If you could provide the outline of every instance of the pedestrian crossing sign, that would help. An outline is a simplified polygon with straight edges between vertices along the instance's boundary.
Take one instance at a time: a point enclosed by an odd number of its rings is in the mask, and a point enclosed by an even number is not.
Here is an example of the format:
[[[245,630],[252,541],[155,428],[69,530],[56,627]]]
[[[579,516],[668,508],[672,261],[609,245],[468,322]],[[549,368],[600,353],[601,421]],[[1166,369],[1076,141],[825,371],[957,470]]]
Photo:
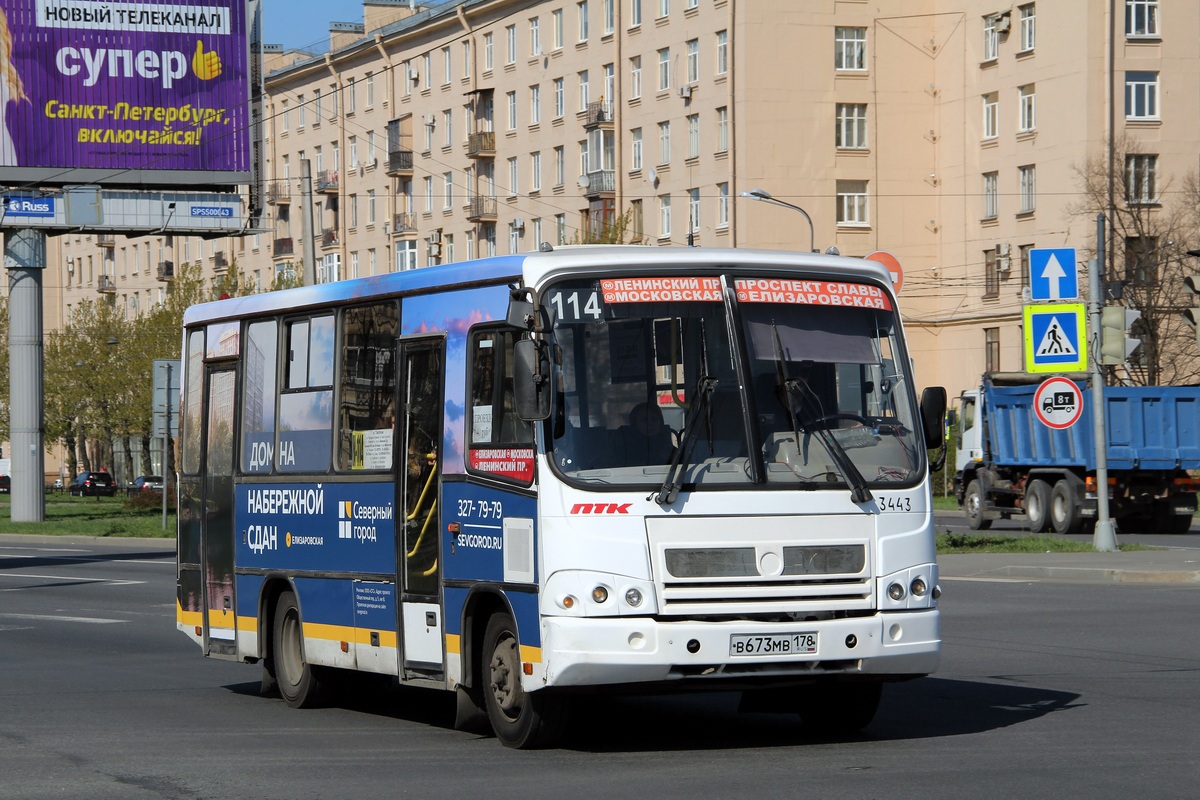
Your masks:
[[[1085,371],[1087,367],[1086,308],[1082,303],[1027,305],[1024,310],[1025,371],[1032,373]]]

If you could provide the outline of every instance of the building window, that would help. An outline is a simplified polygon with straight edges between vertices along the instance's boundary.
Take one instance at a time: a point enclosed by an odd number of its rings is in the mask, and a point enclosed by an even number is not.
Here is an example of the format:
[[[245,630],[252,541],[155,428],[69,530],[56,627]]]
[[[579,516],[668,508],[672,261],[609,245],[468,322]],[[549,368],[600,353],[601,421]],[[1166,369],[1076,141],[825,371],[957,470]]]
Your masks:
[[[462,43],[462,63],[463,67],[462,76],[464,79],[469,78],[471,74],[472,54],[471,42],[465,39]],[[405,74],[408,70],[403,70],[401,74]]]
[[[984,18],[983,61],[990,61],[998,58],[999,37],[997,26],[999,18],[995,16],[988,16]]]
[[[449,46],[442,48],[443,61],[444,85],[449,85],[452,80],[452,52]],[[373,97],[373,84],[369,83],[368,98]],[[371,76],[368,76],[368,81],[372,80]],[[369,100],[368,105],[371,104]]]
[[[374,74],[369,71],[366,75],[366,107],[370,108],[374,106],[375,97],[374,94]],[[447,82],[449,82],[449,48],[444,50],[446,57],[446,68]]]
[[[983,219],[995,219],[998,215],[998,172],[990,172],[983,175],[983,184],[984,204]]]
[[[716,141],[716,151],[720,153],[728,152],[729,142],[728,117],[728,107],[720,107],[716,109],[717,120],[716,131],[717,136]]]
[[[508,130],[514,130],[518,127],[516,91],[511,91],[506,93],[506,100],[508,115]]]
[[[484,52],[484,71],[487,72],[492,70],[494,66],[494,42],[492,33],[485,33],[483,36]]]
[[[304,128],[306,124],[306,104],[304,95],[299,95],[297,102],[297,109],[298,113],[297,128],[300,129]]]
[[[614,33],[615,23],[615,7],[614,9],[615,0],[603,0],[602,12],[603,16],[604,34],[606,35]]]
[[[983,299],[993,299],[998,297],[999,293],[999,280],[998,261],[995,248],[990,248],[984,251],[984,286]]]
[[[1019,114],[1019,132],[1025,132],[1034,131],[1036,124],[1036,98],[1035,85],[1029,84],[1018,88]]]
[[[631,170],[637,171],[643,168],[643,139],[642,130],[640,127],[631,130]]]
[[[518,171],[518,160],[516,157],[508,158],[509,174],[509,196],[516,196],[518,193],[519,172]]]
[[[630,59],[630,99],[640,99],[642,92],[642,68],[640,56],[636,56]]]
[[[510,25],[505,27],[506,47],[506,64],[514,64],[516,60],[517,47],[516,38],[516,25]]]
[[[630,0],[630,27],[636,27],[641,25],[642,21],[642,0]]]
[[[1030,286],[1030,252],[1035,246],[1031,244],[1020,245],[1019,250],[1021,277],[1021,286]]]
[[[567,242],[566,236],[567,230],[565,214],[556,214],[555,219],[556,243],[559,245],[565,245]]]
[[[671,235],[671,196],[669,195],[662,195],[658,197],[659,207],[659,238],[669,238]]]
[[[579,103],[578,111],[586,111],[589,101],[589,72],[585,70],[578,73]]]
[[[1125,115],[1127,120],[1154,120],[1159,119],[1159,73],[1150,71],[1130,71],[1125,73]]]
[[[670,160],[670,121],[658,123],[660,148],[659,160],[658,164],[668,164]]]
[[[565,110],[565,103],[564,78],[556,78],[553,83],[554,91],[554,117],[559,118],[563,117]]]
[[[560,187],[564,185],[565,179],[565,150],[564,146],[555,146],[554,153],[555,186]]]
[[[1158,280],[1157,271],[1157,237],[1127,237],[1125,241],[1125,279],[1133,284],[1146,285],[1156,284]]]
[[[669,10],[670,0],[658,0],[658,17],[660,20],[669,16]]]
[[[697,233],[700,229],[700,193],[698,188],[689,189],[689,233]]]
[[[998,93],[991,93],[982,96],[983,106],[983,139],[995,139],[998,135]]]
[[[835,69],[847,71],[862,71],[866,69],[865,53],[866,41],[866,27],[835,27]]]
[[[1019,167],[1020,199],[1020,213],[1024,214],[1033,212],[1036,208],[1036,168],[1033,164]]]
[[[372,189],[367,191],[367,225],[373,225],[377,222],[376,213],[376,190]]]
[[[694,39],[686,41],[686,60],[687,82],[692,83],[699,81],[699,47],[698,40]]]
[[[448,211],[452,209],[453,197],[453,176],[452,172],[448,171],[443,173],[443,188],[444,192],[443,203],[443,210]]]
[[[588,27],[588,5],[587,0],[577,3],[578,25],[578,42],[586,42],[589,34]]]
[[[424,210],[427,214],[432,213],[433,207],[433,179],[430,175],[424,178],[424,184],[425,206]]]
[[[670,53],[669,48],[664,48],[657,51],[658,57],[658,91],[664,91],[670,89]]]
[[[540,19],[536,17],[529,19],[530,56],[537,56],[541,54],[540,29]]]
[[[720,228],[728,226],[729,222],[729,185],[727,182],[717,183],[716,227]]]
[[[985,371],[990,372],[996,372],[1000,371],[1000,343],[999,328],[984,328],[985,344]]]
[[[1159,37],[1158,8],[1158,0],[1126,0],[1125,7],[1125,31],[1127,36],[1132,37]]]
[[[1152,204],[1157,202],[1156,185],[1157,155],[1138,154],[1126,156],[1126,201],[1131,204]]]
[[[687,116],[688,134],[688,158],[696,158],[699,156],[700,144],[700,135],[699,114],[695,114]]]
[[[837,198],[837,212],[836,216],[837,224],[851,226],[863,226],[869,224],[867,185],[867,180],[838,180],[836,184]]]
[[[540,85],[535,85],[530,87],[530,125],[536,125],[540,123]]]
[[[538,192],[541,188],[541,152],[533,152],[531,155],[531,177],[530,192]]]
[[[1035,8],[1033,4],[1019,6],[1019,22],[1020,52],[1028,52],[1034,49],[1036,41],[1036,19]]]
[[[836,147],[850,149],[863,149],[867,147],[867,123],[866,116],[867,108],[866,104],[836,104]]]
[[[723,30],[716,33],[716,75],[725,75],[728,71],[728,35],[727,31]]]

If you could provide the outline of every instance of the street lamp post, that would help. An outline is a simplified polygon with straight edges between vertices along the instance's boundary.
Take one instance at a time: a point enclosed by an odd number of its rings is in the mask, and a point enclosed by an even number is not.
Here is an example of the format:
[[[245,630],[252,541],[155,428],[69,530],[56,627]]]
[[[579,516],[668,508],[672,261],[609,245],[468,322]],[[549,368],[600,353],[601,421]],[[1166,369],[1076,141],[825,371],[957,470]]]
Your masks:
[[[774,197],[769,193],[762,189],[751,189],[753,190],[739,193],[741,197],[762,201],[791,209],[797,211],[802,214],[808,223],[810,230],[810,249],[813,253],[820,251],[815,248],[815,233],[812,220],[808,213],[801,207],[778,199]]]

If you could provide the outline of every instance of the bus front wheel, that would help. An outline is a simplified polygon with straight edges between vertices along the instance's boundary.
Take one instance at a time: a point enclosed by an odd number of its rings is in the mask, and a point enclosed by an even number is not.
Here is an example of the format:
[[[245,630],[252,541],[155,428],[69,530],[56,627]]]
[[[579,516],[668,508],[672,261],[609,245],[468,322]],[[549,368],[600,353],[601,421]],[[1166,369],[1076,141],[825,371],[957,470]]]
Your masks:
[[[492,616],[488,623],[483,642],[483,656],[486,660],[482,674],[485,682],[483,693],[489,722],[498,739],[506,746],[522,749],[546,746],[553,743],[561,734],[566,722],[567,709],[563,698],[554,696],[553,691],[545,689],[535,692],[525,692],[521,682],[522,668],[519,643],[514,622],[510,616],[502,613]]]
[[[273,628],[273,661],[279,692],[289,706],[295,708],[313,707],[320,700],[321,684],[316,669],[304,660],[302,621],[296,595],[291,591],[283,591],[277,600]]]

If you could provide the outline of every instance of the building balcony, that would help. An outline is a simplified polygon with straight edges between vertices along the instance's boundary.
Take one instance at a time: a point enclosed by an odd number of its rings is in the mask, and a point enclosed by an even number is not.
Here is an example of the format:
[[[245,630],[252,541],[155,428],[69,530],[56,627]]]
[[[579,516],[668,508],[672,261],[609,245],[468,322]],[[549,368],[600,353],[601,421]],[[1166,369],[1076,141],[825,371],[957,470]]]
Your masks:
[[[585,123],[585,127],[596,127],[601,126],[611,128],[613,121],[613,113],[612,104],[607,101],[597,101],[588,103],[587,110],[587,115]]]
[[[294,254],[294,239],[289,237],[287,238],[278,238],[273,240],[272,256],[276,258],[280,257],[291,256]]]
[[[416,232],[416,215],[411,213],[396,213],[393,217],[393,234]]]
[[[101,247],[107,248],[111,248],[115,247],[115,234],[101,234],[97,234],[96,239],[96,244]]]
[[[467,156],[473,158],[489,158],[494,157],[496,152],[495,143],[495,135],[494,131],[486,131],[468,134]]]
[[[269,204],[290,204],[291,201],[288,183],[290,182],[285,179],[267,181],[266,192],[266,199]]]
[[[229,264],[228,257],[224,251],[218,251],[213,254],[214,262],[214,272],[221,274],[228,270]]]
[[[387,170],[388,176],[398,176],[411,175],[413,170],[413,151],[409,149],[396,149],[388,151]]]
[[[103,294],[115,294],[117,288],[113,277],[107,274],[103,274],[99,276],[97,284],[97,290]]]
[[[333,247],[340,244],[340,238],[338,230],[335,228],[325,228],[322,232],[321,245],[325,248]]]
[[[157,280],[167,282],[173,280],[174,276],[174,261],[165,260],[159,262],[157,266]]]
[[[467,217],[469,221],[476,222],[495,222],[497,218],[497,200],[493,197],[475,197],[470,200],[467,212]]]
[[[338,193],[340,184],[339,181],[339,174],[337,170],[323,170],[318,173],[316,180],[316,191]]]
[[[615,193],[615,171],[611,170],[599,170],[586,173],[587,185],[584,191],[585,196],[593,197],[604,194],[610,194]]]

